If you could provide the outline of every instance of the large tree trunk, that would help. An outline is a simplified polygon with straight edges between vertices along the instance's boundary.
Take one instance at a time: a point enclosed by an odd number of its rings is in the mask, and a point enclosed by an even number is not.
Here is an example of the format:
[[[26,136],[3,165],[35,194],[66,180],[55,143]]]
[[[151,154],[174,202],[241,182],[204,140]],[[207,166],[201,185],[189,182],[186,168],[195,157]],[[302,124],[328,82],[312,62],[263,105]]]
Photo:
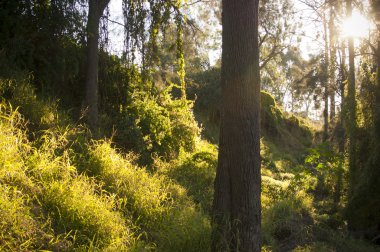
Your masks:
[[[100,18],[105,8],[110,0],[89,0],[89,8],[87,26],[87,67],[85,87],[85,101],[84,103],[86,111],[86,120],[90,127],[93,129],[97,128],[98,124],[98,57],[99,26]]]
[[[260,163],[260,85],[259,62],[258,33],[258,10],[259,0],[223,0],[222,67],[222,103],[220,141],[213,210],[213,223],[214,227],[212,251],[236,251],[259,252],[261,247],[260,238],[261,206],[260,200],[261,188]]]
[[[349,150],[349,185],[348,198],[349,202],[353,195],[357,180],[358,177],[356,163],[356,130],[357,126],[356,119],[356,98],[355,77],[354,46],[354,41],[353,37],[349,37],[348,41],[349,55],[349,74],[348,79],[347,100],[347,121],[348,127],[347,127]],[[347,0],[347,15],[350,17],[352,14],[352,0]],[[355,218],[355,216],[349,216],[348,223],[348,227],[352,230],[352,225],[351,218]]]

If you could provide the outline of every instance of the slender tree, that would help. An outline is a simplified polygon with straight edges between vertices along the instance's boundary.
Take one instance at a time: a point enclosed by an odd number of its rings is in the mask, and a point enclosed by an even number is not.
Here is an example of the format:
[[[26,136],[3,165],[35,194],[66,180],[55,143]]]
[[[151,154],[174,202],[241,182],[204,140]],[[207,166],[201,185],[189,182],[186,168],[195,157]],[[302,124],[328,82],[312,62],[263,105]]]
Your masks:
[[[322,16],[323,29],[324,39],[324,77],[325,75],[324,82],[324,90],[323,97],[324,105],[323,116],[324,120],[323,135],[323,141],[327,141],[328,137],[329,119],[328,115],[329,103],[329,80],[330,82],[329,65],[330,61],[329,56],[329,48],[328,31],[329,33],[326,12],[327,6],[327,2],[326,0]]]
[[[356,157],[356,130],[357,126],[356,117],[356,100],[355,98],[356,94],[355,79],[354,44],[354,39],[351,35],[348,39],[349,67],[348,79],[347,98],[347,129],[349,160],[349,190],[348,194],[349,200],[353,195],[356,183],[357,176]],[[351,18],[352,12],[352,0],[347,0],[346,4],[347,12],[347,16]],[[351,223],[350,217],[348,221],[349,228],[352,228]],[[352,215],[351,218],[355,218]]]
[[[329,10],[330,14],[329,21],[329,41],[330,59],[329,68],[330,66],[329,72],[330,88],[329,86],[330,104],[330,124],[334,124],[335,118],[335,92],[336,80],[335,76],[336,66],[336,52],[337,54],[336,45],[336,30],[335,25],[336,15],[335,2],[330,0],[329,5]]]
[[[378,151],[380,148],[380,0],[373,0],[372,4],[373,8],[373,12],[375,13],[377,29],[377,50],[375,51],[376,55],[377,74],[376,77],[375,99],[375,108],[374,122],[375,130],[374,130],[376,137],[375,142],[376,140],[376,144],[378,147]],[[380,163],[380,158],[378,154],[377,157],[377,162]]]
[[[222,91],[222,103],[220,142],[213,208],[213,223],[214,227],[212,251],[243,251],[256,252],[260,251],[260,233],[261,211],[260,195],[261,191],[260,162],[260,85],[259,62],[258,29],[258,10],[259,0],[223,0],[222,35],[222,73],[221,77]]]
[[[89,0],[89,8],[87,26],[87,67],[85,87],[85,105],[87,121],[91,128],[96,128],[98,124],[98,65],[99,61],[98,56],[99,28],[99,24],[101,16],[105,8],[108,4],[110,0]]]

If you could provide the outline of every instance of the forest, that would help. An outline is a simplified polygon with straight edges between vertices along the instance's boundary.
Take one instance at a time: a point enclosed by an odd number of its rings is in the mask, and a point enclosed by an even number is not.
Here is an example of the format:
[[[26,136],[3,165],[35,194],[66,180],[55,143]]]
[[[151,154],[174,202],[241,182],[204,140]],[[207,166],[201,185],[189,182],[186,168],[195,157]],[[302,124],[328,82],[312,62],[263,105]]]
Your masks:
[[[63,251],[262,252],[368,252],[380,250],[380,0],[0,0],[0,251]]]

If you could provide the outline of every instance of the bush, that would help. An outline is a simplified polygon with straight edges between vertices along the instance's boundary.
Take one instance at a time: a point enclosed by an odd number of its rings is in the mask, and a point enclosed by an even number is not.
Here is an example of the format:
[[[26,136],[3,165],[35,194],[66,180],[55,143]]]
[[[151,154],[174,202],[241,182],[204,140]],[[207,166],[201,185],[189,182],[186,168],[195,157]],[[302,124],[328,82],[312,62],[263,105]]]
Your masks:
[[[199,137],[200,131],[194,118],[192,111],[192,103],[183,99],[174,99],[171,94],[173,86],[170,86],[161,91],[155,90],[147,91],[137,85],[131,88],[127,105],[121,107],[120,112],[117,117],[119,118],[116,133],[114,139],[119,146],[123,146],[133,150],[141,154],[140,158],[143,164],[150,164],[153,160],[153,156],[158,156],[167,160],[176,158],[181,148],[187,151],[192,151],[195,147],[196,142]]]

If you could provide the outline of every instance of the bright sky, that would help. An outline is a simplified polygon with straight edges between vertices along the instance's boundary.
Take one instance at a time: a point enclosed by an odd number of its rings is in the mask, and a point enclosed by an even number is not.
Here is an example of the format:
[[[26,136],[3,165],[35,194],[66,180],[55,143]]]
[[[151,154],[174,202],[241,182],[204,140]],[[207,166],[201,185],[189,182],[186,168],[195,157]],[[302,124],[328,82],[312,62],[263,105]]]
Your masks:
[[[303,27],[297,31],[301,38],[300,49],[304,58],[308,59],[310,54],[317,54],[323,47],[323,33],[321,24],[313,21],[317,19],[317,15],[305,4],[298,0],[293,0],[297,18],[303,23]],[[353,13],[353,18],[345,22],[342,26],[343,34],[348,35],[353,35],[357,37],[362,37],[368,35],[368,29],[371,27],[368,21],[355,10]],[[110,40],[109,47],[110,52],[118,55],[122,54],[124,42],[124,30],[121,25],[110,22],[108,24],[110,32],[109,36]],[[122,0],[111,0],[109,5],[110,19],[123,24]],[[221,50],[216,49],[209,52],[209,58],[212,65],[220,56]],[[214,28],[221,30],[219,26]],[[318,38],[317,34],[320,34]]]
[[[296,8],[298,18],[305,24],[299,34],[303,33],[302,40],[300,44],[300,49],[304,57],[307,58],[309,54],[316,54],[320,46],[321,41],[316,41],[315,37],[319,27],[316,27],[313,21],[316,17],[314,13],[308,9],[306,5],[302,3],[297,0],[293,0]],[[124,31],[123,27],[115,23],[109,22],[108,24],[110,31],[109,37],[110,39],[109,47],[110,52],[118,55],[122,54],[124,42]],[[118,22],[123,24],[122,0],[111,0],[109,6],[110,15],[110,19]],[[220,56],[221,50],[214,50],[209,52],[209,59],[211,64],[215,63]],[[216,27],[215,29],[220,29],[220,27]]]
[[[362,16],[358,11],[354,10],[352,14],[351,18],[344,20],[341,27],[342,35],[346,37],[352,36],[357,38],[361,38],[369,36],[370,29],[374,29],[374,25],[369,22],[369,20]]]
[[[322,27],[313,21],[317,19],[317,15],[313,11],[309,9],[309,7],[300,1],[296,0],[293,0],[297,18],[302,22],[303,26],[298,32],[301,38],[300,48],[303,58],[308,59],[310,54],[317,54],[321,47],[321,45],[323,49],[322,39]],[[320,33],[321,37],[319,40],[316,38],[318,33]]]
[[[115,23],[109,22],[108,21],[108,26],[110,31],[109,34],[109,48],[110,52],[115,54],[118,55],[122,55],[124,44],[124,28],[120,25]],[[122,5],[122,0],[111,0],[109,6],[110,16],[110,20],[116,21],[122,24],[124,23]]]

